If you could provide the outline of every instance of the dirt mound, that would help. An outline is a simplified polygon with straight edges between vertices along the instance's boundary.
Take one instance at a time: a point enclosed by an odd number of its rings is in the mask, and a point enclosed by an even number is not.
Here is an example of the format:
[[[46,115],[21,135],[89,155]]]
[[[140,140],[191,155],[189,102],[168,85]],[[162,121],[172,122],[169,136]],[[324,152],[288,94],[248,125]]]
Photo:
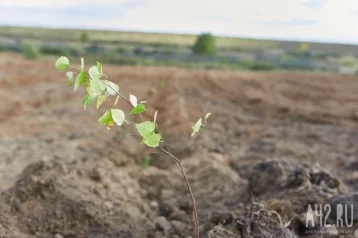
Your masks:
[[[21,174],[14,186],[2,193],[1,198],[1,211],[0,220],[7,220],[6,230],[18,229],[30,237],[54,237],[57,233],[63,237],[110,237],[165,237],[176,234],[180,237],[190,236],[192,232],[192,212],[186,188],[175,166],[166,171],[152,167],[142,173],[140,169],[132,166],[117,168],[110,160],[102,159],[97,161],[88,161],[84,163],[68,164],[52,161],[35,163],[28,166]],[[209,212],[216,211],[228,210],[224,202],[231,202],[231,206],[235,206],[233,199],[238,196],[243,198],[246,191],[246,182],[240,179],[238,175],[228,167],[223,165],[216,161],[205,159],[189,158],[183,164],[188,167],[189,179],[193,181],[192,185],[196,193],[201,220],[203,224],[201,228],[202,232],[210,229]],[[218,188],[217,192],[212,194],[206,194],[207,189]],[[12,216],[14,220],[8,221],[6,217]],[[222,200],[222,194],[226,194],[227,199]],[[200,175],[192,172],[200,169]],[[232,187],[241,188],[236,191]],[[209,211],[206,207],[213,207]]]
[[[38,162],[26,168],[14,186],[1,195],[3,207],[15,217],[14,222],[10,228],[17,227],[24,233],[36,237],[54,237],[57,233],[63,237],[113,237],[146,237],[143,229],[148,218],[150,219],[149,204],[140,200],[141,189],[129,175],[123,169],[120,174],[110,174],[113,178],[99,171],[107,165],[96,165],[94,169],[78,169],[74,166],[68,166],[55,162]],[[133,184],[129,187],[123,188],[123,184]],[[112,178],[121,181],[113,183]],[[2,215],[10,215],[2,211]],[[137,223],[142,226],[135,227]]]
[[[117,167],[108,158],[99,160],[64,164],[60,162],[50,161],[31,164],[23,171],[14,185],[0,195],[0,219],[5,237],[64,237],[189,237],[192,233],[192,208],[185,185],[175,166],[164,170],[153,167],[141,172],[139,168],[128,166]],[[335,194],[341,193],[336,189],[342,185],[338,180],[334,187],[326,187],[327,181],[334,180],[328,173],[317,183],[316,175],[324,173],[316,169],[306,182],[292,179],[293,174],[297,175],[296,171],[310,170],[302,167],[292,169],[292,165],[279,163],[271,161],[255,164],[248,170],[248,180],[242,178],[233,170],[222,162],[200,152],[184,160],[183,164],[187,171],[197,202],[202,234],[209,237],[225,237],[225,235],[234,234],[238,237],[294,237],[293,234],[303,234],[305,230],[303,218],[306,214],[308,204],[324,203]],[[266,185],[256,181],[262,179],[270,182],[273,176],[281,181],[273,171],[275,167],[281,169],[281,176],[286,178],[286,186],[278,185],[280,193],[274,188],[270,189],[273,193],[264,191],[254,198],[255,202],[250,197],[250,191],[253,195],[253,186]],[[292,185],[291,181],[298,181],[299,183]]]

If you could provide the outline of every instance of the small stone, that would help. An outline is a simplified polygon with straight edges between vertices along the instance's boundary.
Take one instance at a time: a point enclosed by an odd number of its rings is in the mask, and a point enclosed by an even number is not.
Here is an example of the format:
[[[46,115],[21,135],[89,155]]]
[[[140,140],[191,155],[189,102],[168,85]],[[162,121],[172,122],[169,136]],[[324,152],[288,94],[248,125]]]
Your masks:
[[[90,173],[90,178],[92,178],[94,180],[99,182],[102,181],[105,175],[105,171],[104,168],[99,167],[95,167],[95,169],[94,167]]]
[[[180,233],[182,233],[185,229],[185,223],[184,225],[181,221],[175,220],[174,219],[171,223],[175,231],[175,232]]]
[[[224,155],[224,153],[219,153],[213,152],[209,154],[210,158],[211,159],[216,160],[221,163],[227,165],[229,164],[229,157]]]
[[[93,188],[93,193],[97,195],[102,199],[104,199],[102,200],[106,199],[106,195],[104,190],[102,189],[97,188]]]
[[[39,180],[39,178],[37,176],[33,175],[31,177],[33,182],[37,183]]]
[[[158,202],[153,200],[153,201],[150,202],[150,207],[153,209],[157,209],[159,206]]]
[[[171,226],[171,225],[167,220],[165,217],[161,216],[157,218],[156,223],[158,229],[163,231],[167,231],[170,230]]]
[[[126,190],[129,197],[136,197],[136,193],[134,189],[130,187],[128,187],[127,190]]]
[[[57,234],[56,233],[55,238],[63,238],[63,236],[59,234]]]
[[[112,189],[113,185],[111,180],[107,177],[104,177],[102,181],[103,183],[104,188],[108,190]]]
[[[113,203],[108,201],[107,201],[105,202],[104,203],[105,207],[110,210],[113,208]]]

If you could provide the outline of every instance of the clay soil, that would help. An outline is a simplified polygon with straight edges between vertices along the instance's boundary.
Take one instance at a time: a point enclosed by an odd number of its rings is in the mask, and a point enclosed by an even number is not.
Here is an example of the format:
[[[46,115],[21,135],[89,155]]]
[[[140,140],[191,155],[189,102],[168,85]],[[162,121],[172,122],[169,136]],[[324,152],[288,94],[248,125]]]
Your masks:
[[[307,229],[304,225],[308,204],[327,204],[334,195],[351,193],[358,190],[358,76],[303,73],[284,73],[230,72],[210,70],[202,71],[171,68],[125,67],[104,65],[104,70],[110,80],[118,83],[123,94],[136,94],[140,100],[147,100],[152,112],[158,110],[158,122],[170,150],[181,158],[196,198],[200,222],[201,237],[333,237],[335,234],[307,235]],[[113,107],[114,98],[107,100],[98,111],[93,104],[85,111],[81,103],[85,92],[81,89],[75,92],[67,84],[65,73],[56,70],[53,62],[26,60],[15,54],[0,54],[0,237],[13,238],[55,238],[180,237],[194,237],[191,205],[185,184],[174,163],[165,155],[153,153],[150,168],[143,170],[142,166],[145,156],[153,152],[142,145],[130,126],[108,130],[96,121],[107,108]],[[187,153],[183,153],[194,139],[190,137],[192,125],[207,112],[212,113],[208,124],[195,145]],[[124,101],[119,101],[117,107],[129,110]]]

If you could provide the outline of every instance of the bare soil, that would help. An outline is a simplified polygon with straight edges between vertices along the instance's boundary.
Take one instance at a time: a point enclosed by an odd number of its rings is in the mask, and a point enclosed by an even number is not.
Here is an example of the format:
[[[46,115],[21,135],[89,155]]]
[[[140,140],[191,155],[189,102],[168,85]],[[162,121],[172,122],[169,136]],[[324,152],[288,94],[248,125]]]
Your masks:
[[[265,73],[186,70],[173,68],[123,67],[104,65],[104,70],[110,79],[120,85],[121,92],[127,95],[131,93],[148,102],[148,107],[158,111],[158,122],[171,151],[181,158],[196,197],[200,222],[201,237],[354,237],[353,232],[344,236],[337,227],[334,233],[317,234],[311,231],[322,231],[322,227],[305,227],[308,204],[329,204],[334,196],[350,194],[358,190],[358,76],[302,73]],[[154,151],[142,146],[138,137],[130,135],[131,127],[106,129],[97,122],[98,117],[113,104],[115,98],[106,101],[98,111],[93,104],[85,111],[81,103],[85,92],[81,89],[75,92],[67,85],[65,73],[56,71],[53,62],[26,60],[15,54],[0,54],[0,237],[15,238],[55,238],[180,237],[193,237],[193,225],[191,205],[185,184],[174,163],[166,155],[152,154],[151,166],[145,170],[140,169],[145,156]],[[187,153],[183,153],[194,140],[190,136],[192,124],[207,112],[212,112],[208,125],[193,148]],[[127,105],[121,100],[117,106],[128,110]],[[335,219],[330,217],[329,222],[334,223]]]

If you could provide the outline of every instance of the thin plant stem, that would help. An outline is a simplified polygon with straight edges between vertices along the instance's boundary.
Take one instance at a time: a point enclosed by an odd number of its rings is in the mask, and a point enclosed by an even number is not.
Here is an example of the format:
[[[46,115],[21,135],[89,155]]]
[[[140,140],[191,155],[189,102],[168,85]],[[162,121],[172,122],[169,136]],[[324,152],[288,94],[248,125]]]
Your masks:
[[[193,208],[194,229],[194,236],[195,238],[199,238],[199,222],[196,204],[196,201],[193,192],[186,174],[183,168],[180,160],[170,152],[169,148],[163,138],[162,139],[162,143],[166,146],[167,150],[166,150],[159,146],[157,148],[167,155],[173,160],[179,171],[182,175],[185,181],[192,202]],[[134,105],[122,94],[118,91],[116,90],[107,83],[107,86],[115,92],[119,97],[123,99],[134,109]],[[187,150],[187,151],[195,144],[198,139],[197,137],[195,141]],[[80,72],[79,70],[70,65],[70,67],[78,72]],[[139,114],[141,121],[144,121],[142,116],[143,115]],[[156,122],[156,127],[159,133],[159,129],[157,123]]]

